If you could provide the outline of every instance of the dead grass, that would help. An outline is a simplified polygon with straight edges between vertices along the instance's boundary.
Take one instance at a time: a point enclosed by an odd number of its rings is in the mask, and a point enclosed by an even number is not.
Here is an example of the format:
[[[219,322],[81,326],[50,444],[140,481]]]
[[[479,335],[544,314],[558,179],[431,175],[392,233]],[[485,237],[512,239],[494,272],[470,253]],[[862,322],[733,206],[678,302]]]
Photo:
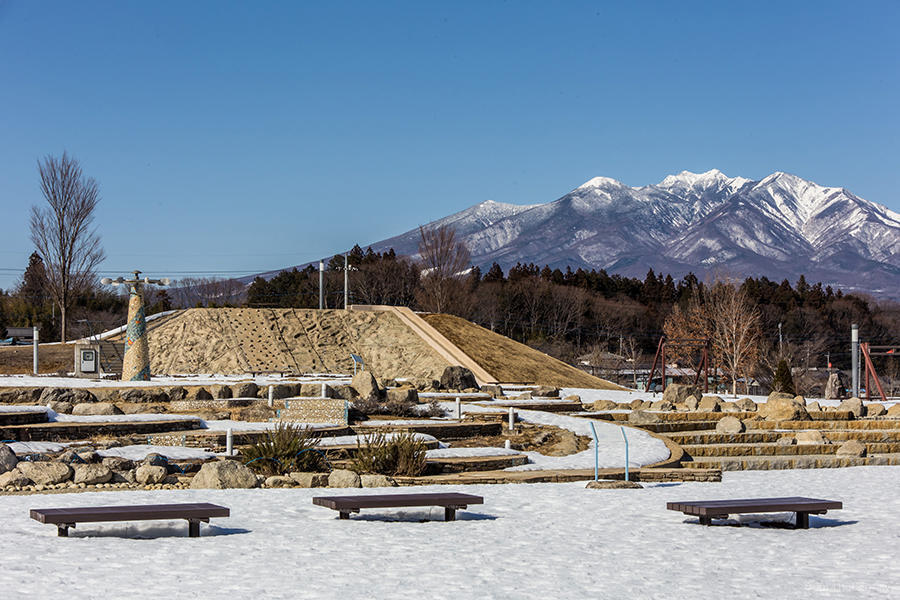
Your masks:
[[[444,314],[422,315],[425,320],[499,381],[510,383],[532,383],[562,387],[576,387],[602,389],[624,389],[610,382],[590,375],[574,367],[506,337],[495,333],[458,317]]]
[[[72,371],[74,367],[74,350],[72,345],[58,344],[40,344],[39,351],[39,372],[44,373],[56,373],[62,371]],[[0,374],[31,374],[33,370],[33,346],[6,346],[0,347]]]

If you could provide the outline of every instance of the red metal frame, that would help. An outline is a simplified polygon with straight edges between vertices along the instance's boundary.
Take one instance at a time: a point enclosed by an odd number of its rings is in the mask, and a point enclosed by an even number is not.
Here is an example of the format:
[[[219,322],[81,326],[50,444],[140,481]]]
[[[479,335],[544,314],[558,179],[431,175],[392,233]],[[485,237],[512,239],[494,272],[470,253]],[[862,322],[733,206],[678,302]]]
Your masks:
[[[887,396],[885,394],[878,375],[871,360],[871,356],[886,356],[897,357],[895,346],[872,346],[867,342],[860,342],[859,346],[864,360],[864,378],[866,393],[866,400],[871,402],[870,378],[870,374],[878,390],[882,400],[886,400]]]
[[[710,343],[708,339],[677,338],[667,342],[666,336],[661,336],[651,369],[647,381],[645,392],[649,392],[653,377],[656,371],[657,364],[660,364],[660,370],[662,381],[662,390],[664,393],[666,386],[666,348],[667,344],[678,347],[702,347],[702,354],[700,362],[697,367],[695,376],[694,385],[697,385],[700,376],[701,368],[704,373],[704,393],[708,393],[709,373],[709,349]]]

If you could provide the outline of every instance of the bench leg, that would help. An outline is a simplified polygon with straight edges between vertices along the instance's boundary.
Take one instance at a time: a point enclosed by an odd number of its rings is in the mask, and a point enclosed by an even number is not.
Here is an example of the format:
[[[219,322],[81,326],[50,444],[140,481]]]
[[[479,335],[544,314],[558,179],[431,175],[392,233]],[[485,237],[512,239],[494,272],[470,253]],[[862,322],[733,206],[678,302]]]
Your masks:
[[[339,519],[344,520],[349,520],[350,516],[350,513],[345,511],[340,511],[339,514]]]
[[[74,527],[74,524],[58,524],[58,537],[68,537],[68,531],[69,527]]]
[[[712,524],[712,517],[710,516],[704,516],[703,515],[699,516],[700,525],[711,526]]]
[[[795,529],[809,529],[809,513],[807,512],[798,511],[796,514],[796,520]]]
[[[450,507],[445,507],[445,521],[456,521],[456,508]]]
[[[196,519],[188,519],[189,529],[189,537],[200,537],[200,520]]]

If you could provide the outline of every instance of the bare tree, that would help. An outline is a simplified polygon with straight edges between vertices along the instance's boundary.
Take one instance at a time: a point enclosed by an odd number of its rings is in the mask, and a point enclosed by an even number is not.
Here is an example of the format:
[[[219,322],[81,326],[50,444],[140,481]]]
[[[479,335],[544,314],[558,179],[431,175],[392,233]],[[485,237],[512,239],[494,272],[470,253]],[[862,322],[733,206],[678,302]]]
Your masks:
[[[174,305],[182,308],[199,307],[213,307],[235,305],[242,302],[246,294],[246,286],[236,279],[225,279],[213,277],[183,278],[171,290],[172,301]]]
[[[731,281],[720,281],[707,288],[706,307],[712,329],[712,340],[713,348],[732,378],[732,394],[737,395],[737,380],[742,376],[746,382],[751,370],[758,360],[760,351],[760,316],[758,308],[751,302],[744,290]]]
[[[60,341],[66,341],[66,325],[67,313],[77,295],[95,284],[95,269],[105,257],[96,232],[91,229],[93,214],[99,200],[99,190],[97,182],[92,178],[85,178],[77,160],[64,153],[60,159],[50,155],[38,163],[42,193],[49,206],[42,208],[32,206],[30,222],[31,238],[45,265],[47,290],[60,309]]]
[[[428,229],[420,227],[419,253],[423,262],[422,285],[419,301],[423,309],[432,312],[451,312],[455,306],[463,302],[468,291],[461,281],[469,267],[470,254],[465,244],[457,240],[454,228],[445,225]]]

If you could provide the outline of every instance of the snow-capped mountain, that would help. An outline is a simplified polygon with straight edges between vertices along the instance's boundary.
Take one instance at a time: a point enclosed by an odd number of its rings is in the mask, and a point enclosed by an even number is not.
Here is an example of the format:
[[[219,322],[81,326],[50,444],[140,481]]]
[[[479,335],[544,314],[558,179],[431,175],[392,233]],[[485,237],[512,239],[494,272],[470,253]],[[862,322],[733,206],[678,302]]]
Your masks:
[[[900,214],[858,197],[843,188],[824,187],[791,174],[777,172],[757,181],[727,176],[716,169],[702,174],[687,172],[669,176],[653,186],[631,187],[610,178],[596,177],[551,203],[521,206],[487,201],[426,225],[451,225],[471,251],[473,263],[484,268],[497,261],[505,270],[518,262],[564,268],[568,266],[602,269],[640,278],[650,269],[679,276],[691,271],[700,275],[712,271],[735,276],[763,276],[795,280],[802,273],[809,280],[896,297],[900,294]],[[398,254],[416,255],[420,235],[417,229],[371,245],[377,251],[393,247]]]

